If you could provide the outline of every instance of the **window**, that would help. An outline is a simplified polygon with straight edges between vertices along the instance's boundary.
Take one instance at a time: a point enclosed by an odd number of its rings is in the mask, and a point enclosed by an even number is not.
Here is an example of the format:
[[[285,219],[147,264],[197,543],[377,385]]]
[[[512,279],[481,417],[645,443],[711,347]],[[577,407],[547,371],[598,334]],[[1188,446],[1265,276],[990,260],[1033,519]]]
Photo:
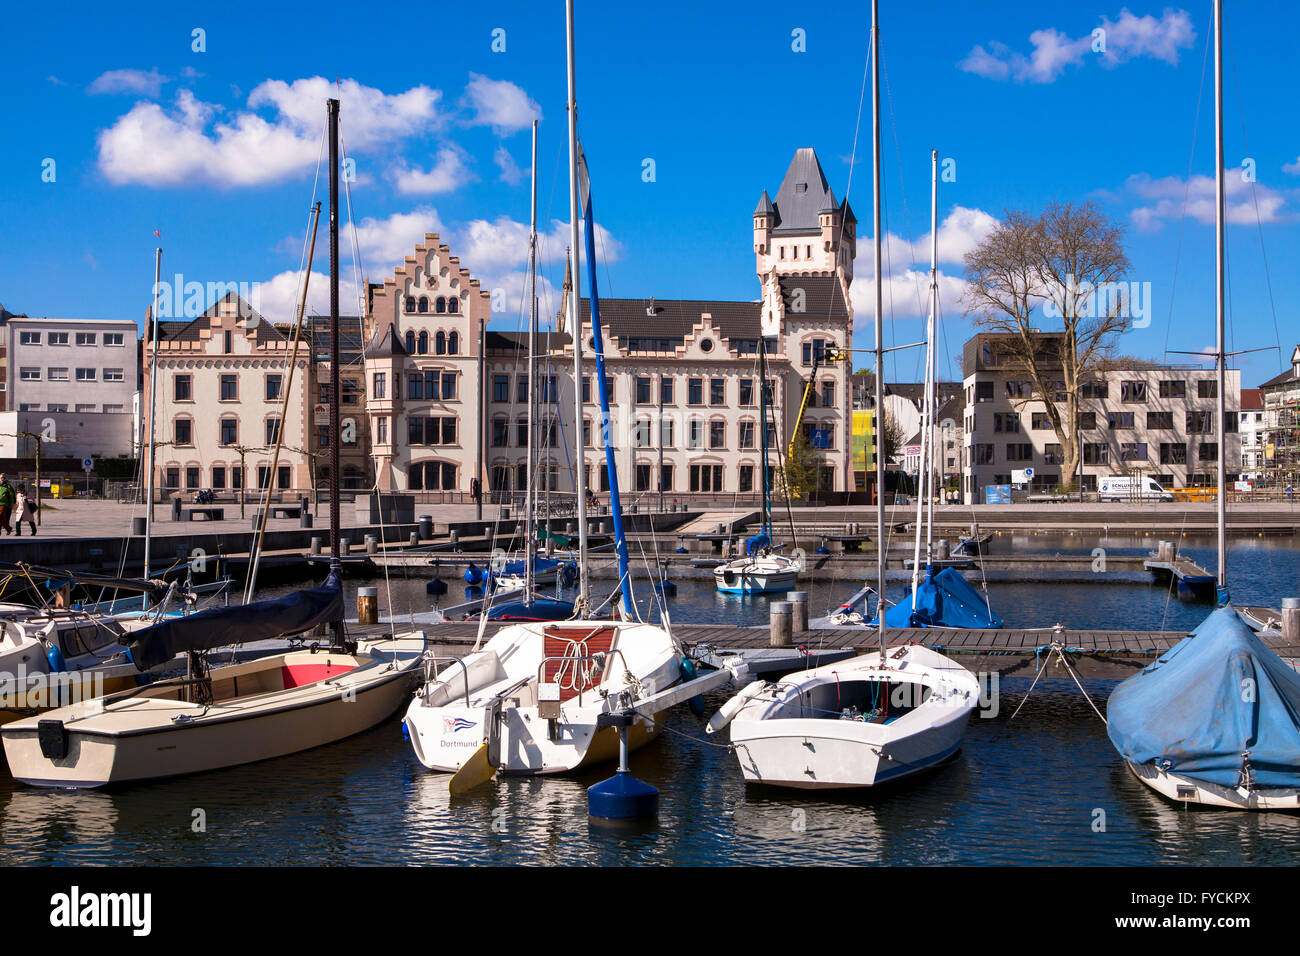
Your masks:
[[[108,382],[120,382],[124,381],[124,370],[120,368],[105,368],[103,371],[103,381]]]
[[[407,295],[404,300],[404,311],[409,314],[416,312],[416,301],[414,296]]]
[[[582,394],[582,401],[585,405],[591,403],[590,384],[590,376],[583,375],[582,380],[582,384],[581,388]]]
[[[688,378],[688,405],[703,405],[703,380],[700,378]]]
[[[660,420],[660,443],[661,447],[674,447],[674,438],[673,419],[664,418]]]
[[[410,331],[408,330],[405,335],[405,349],[408,354],[416,354],[416,340],[414,331]]]
[[[500,403],[509,402],[509,376],[504,374],[497,374],[493,376],[493,382],[492,401]]]
[[[124,346],[124,333],[104,333],[104,346],[119,347]]]
[[[1109,463],[1109,446],[1103,443],[1085,443],[1083,447],[1083,458],[1084,464],[1104,465]]]
[[[429,310],[429,300],[427,296],[420,296],[416,304],[416,311],[420,314],[426,314]]]
[[[995,445],[991,443],[982,443],[973,445],[977,465],[989,465],[994,463],[995,451]]]
[[[436,333],[435,340],[435,354],[440,355],[446,355],[446,333],[440,330]]]
[[[660,381],[660,402],[665,405],[673,404],[674,400],[673,394],[674,390],[673,385],[674,381],[671,377],[661,376]]]
[[[755,446],[755,427],[756,423],[752,421],[743,421],[739,423],[738,447],[743,450],[748,449],[753,449]]]
[[[821,384],[821,405],[825,408],[830,408],[835,406],[835,382],[832,380],[824,380]]]
[[[739,406],[752,406],[755,404],[754,399],[754,383],[753,379],[743,378],[739,382]]]
[[[1131,461],[1147,461],[1147,443],[1120,443],[1120,461],[1126,462]]]
[[[660,491],[669,492],[673,490],[673,480],[674,470],[673,465],[666,463],[661,466],[660,473]]]
[[[491,443],[493,447],[507,447],[509,439],[509,423],[504,417],[494,419],[492,423],[492,428]]]
[[[330,429],[328,424],[319,424],[315,426],[316,428],[316,446],[323,449],[328,447],[330,443]]]
[[[540,402],[554,404],[559,402],[558,395],[557,380],[555,375],[550,375],[543,378],[541,382],[541,389]]]
[[[527,447],[529,440],[529,427],[527,419],[519,419],[516,423],[516,447]]]
[[[67,412],[68,408],[67,404],[49,404],[46,411],[53,412]]]
[[[647,404],[650,402],[651,390],[651,381],[649,377],[637,377],[635,380],[635,402],[638,404]]]
[[[49,332],[48,344],[54,346],[67,346],[69,343],[69,334],[66,332]]]
[[[708,465],[690,465],[690,492],[719,492],[723,491],[722,478],[722,465],[718,464]]]
[[[47,379],[50,381],[69,381],[69,372],[67,367],[51,367],[47,369]]]
[[[124,410],[124,406],[120,404],[105,404],[102,410],[106,413],[122,413]]]
[[[77,346],[95,346],[97,338],[96,333],[90,332],[76,332],[74,341]]]
[[[1173,429],[1173,412],[1148,412],[1146,421],[1148,430],[1152,430],[1159,429],[1164,430]]]
[[[517,401],[520,403],[529,403],[529,380],[527,375],[519,375],[517,382]]]
[[[198,488],[200,483],[200,468],[195,466],[191,466],[185,468],[185,485],[187,490],[194,490]]]
[[[975,401],[978,403],[988,403],[994,401],[994,383],[990,381],[986,382],[975,382]]]
[[[265,384],[265,401],[278,401],[281,397],[283,380],[282,375],[278,373],[266,375]]]
[[[178,489],[180,486],[180,472],[178,467],[169,467],[165,470],[164,487],[171,489]]]
[[[226,486],[226,468],[223,466],[213,466],[211,472],[211,486],[213,490],[223,490]]]
[[[649,419],[639,419],[635,422],[633,440],[634,447],[647,447],[650,445],[651,423]]]
[[[1008,399],[1027,399],[1031,397],[1033,390],[1031,381],[1023,380],[1009,380],[1005,382],[1005,390]]]
[[[266,434],[265,443],[268,446],[272,446],[279,440],[280,428],[280,420],[277,416],[266,420],[265,436]]]
[[[738,490],[742,493],[753,491],[753,484],[754,466],[746,464],[739,467],[739,477]]]
[[[1197,383],[1198,398],[1205,399],[1210,399],[1217,398],[1217,380],[1199,380]]]
[[[378,399],[382,399],[386,398],[386,373],[382,372],[375,372],[372,378],[374,398]]]
[[[1092,382],[1086,382],[1081,385],[1080,392],[1080,397],[1087,399],[1104,399],[1108,398],[1108,383],[1104,381],[1096,381]],[[1134,383],[1124,383],[1125,388],[1129,385]],[[1145,389],[1144,383],[1136,383],[1140,385]]]
[[[290,466],[284,465],[279,465],[277,471],[277,486],[281,489],[287,489],[291,487],[291,470]]]
[[[448,355],[459,355],[459,333],[456,331],[451,331],[448,336]],[[454,308],[452,311],[456,311]]]
[[[1062,464],[1064,460],[1062,445],[1058,443],[1049,443],[1045,445],[1044,454],[1044,460],[1045,464]]]
[[[444,372],[441,376],[441,397],[443,401],[456,400],[457,384],[457,377],[455,373],[451,372]]]
[[[429,338],[427,330],[423,330],[419,332],[418,339],[417,354],[427,354],[429,350]]]
[[[19,345],[39,345],[41,341],[41,333],[36,331],[23,331],[19,333]]]
[[[220,422],[220,444],[224,446],[234,445],[238,443],[238,424],[237,419],[231,418],[223,418]]]
[[[380,444],[388,444],[388,416],[380,416],[376,418],[376,441]]]
[[[833,342],[819,338],[803,343],[802,348],[802,364],[811,365],[815,362],[820,365],[825,357],[825,351],[828,345],[833,346]]]
[[[232,352],[232,332],[228,330],[223,333],[223,349],[224,353],[229,354]]]
[[[1162,443],[1160,446],[1160,464],[1164,465],[1177,464],[1187,464],[1187,445],[1184,443]]]
[[[75,371],[75,380],[79,382],[93,382],[97,380],[97,370],[93,368],[77,368]]]
[[[1214,430],[1214,413],[1210,411],[1196,411],[1188,410],[1185,416],[1185,431],[1189,434],[1211,434]]]
[[[688,421],[688,426],[687,447],[692,449],[703,447],[703,421],[697,418]]]
[[[41,369],[32,367],[24,367],[20,369],[20,381],[39,381],[41,378]]]
[[[712,449],[720,449],[725,448],[726,422],[722,421],[711,421],[709,431],[709,447]]]
[[[1020,433],[1020,422],[1018,413],[1012,412],[1008,413],[999,413],[994,415],[994,432],[1016,433]]]
[[[1113,430],[1125,430],[1134,428],[1134,413],[1130,412],[1107,412],[1108,427]]]
[[[592,447],[591,432],[591,420],[587,418],[584,418],[582,427],[583,439],[583,447]]]
[[[220,377],[220,401],[234,401],[238,399],[238,391],[237,387],[238,379],[237,375],[231,374],[222,374]]]
[[[1089,430],[1096,430],[1096,412],[1080,412],[1078,415],[1078,426],[1080,431]]]
[[[1203,442],[1199,444],[1198,456],[1198,460],[1203,463],[1208,462],[1216,462],[1218,459],[1218,448],[1217,443],[1209,443]]]
[[[1121,384],[1121,401],[1127,403],[1145,403],[1147,399],[1146,394],[1146,383],[1142,381],[1123,381]]]
[[[342,405],[357,405],[359,401],[361,386],[356,380],[348,379],[341,382],[342,400]]]
[[[1186,384],[1184,380],[1163,380],[1159,382],[1158,394],[1160,398],[1184,398],[1186,394]]]
[[[1031,430],[1051,430],[1053,427],[1046,413],[1040,412],[1034,412],[1031,416]]]
[[[721,378],[712,378],[710,381],[710,396],[709,405],[718,406],[725,404],[725,380]]]
[[[1007,462],[1031,462],[1033,459],[1033,445],[1030,443],[1010,443],[1006,445],[1007,453]]]
[[[192,420],[180,418],[174,421],[174,441],[176,445],[188,446],[193,444],[192,429]]]
[[[635,467],[635,491],[650,491],[651,477],[651,466],[648,464],[642,464],[638,463]]]

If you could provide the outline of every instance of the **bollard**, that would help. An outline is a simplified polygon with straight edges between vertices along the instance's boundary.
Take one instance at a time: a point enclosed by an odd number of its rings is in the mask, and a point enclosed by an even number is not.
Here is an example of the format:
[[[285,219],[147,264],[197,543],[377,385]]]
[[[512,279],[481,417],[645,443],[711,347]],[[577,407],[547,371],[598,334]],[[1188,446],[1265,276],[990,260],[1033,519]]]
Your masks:
[[[970,528],[970,536],[973,541],[978,541],[980,533],[978,522],[972,522]]]
[[[607,522],[603,520],[599,520],[597,523],[597,533],[602,534],[607,533]]]
[[[357,605],[358,623],[362,625],[372,624],[378,624],[378,588],[374,586],[359,587],[357,591]]]
[[[433,535],[433,520],[431,515],[423,515],[419,517],[418,530],[422,539],[432,539]]]
[[[300,513],[299,520],[301,529],[311,529],[313,526],[313,516],[304,508]]]
[[[146,532],[147,519],[142,516],[132,518],[132,535],[137,536],[143,536]]]
[[[309,554],[314,555],[320,555],[322,552],[322,547],[323,539],[320,537],[312,537],[310,540]]]
[[[565,527],[566,534],[573,535],[577,533],[577,525],[576,521],[567,521]]]
[[[453,529],[449,531],[449,541],[453,550],[459,550],[459,534],[458,530]]]
[[[411,532],[408,540],[408,544],[413,547],[419,545],[419,536],[417,532]]]
[[[172,520],[179,521],[182,519],[182,501],[179,496],[172,499]]]
[[[351,544],[351,539],[345,537],[340,539],[339,544],[339,552],[340,556],[345,556],[350,554]]]
[[[721,535],[725,533],[725,525],[722,523],[717,523],[715,526],[715,534]]]
[[[101,549],[90,549],[88,553],[89,555],[89,563],[91,569],[97,571],[101,569],[103,565],[102,557],[103,553]]]
[[[808,630],[808,592],[800,591],[790,591],[788,595],[792,609],[791,620],[792,632],[797,634]]]
[[[378,539],[376,535],[366,535],[364,540],[366,552],[369,555],[374,555],[378,553]]]
[[[774,647],[791,647],[792,627],[792,607],[789,601],[780,601],[770,603],[770,635],[769,646]]]
[[[855,532],[854,524],[850,522],[845,524],[844,529],[844,534],[847,536],[852,536]]]
[[[1300,644],[1300,598],[1291,597],[1282,599],[1281,615],[1282,619],[1281,631],[1284,643],[1292,645]]]
[[[944,561],[948,560],[950,556],[950,544],[948,539],[940,539],[937,543],[935,553],[936,560]]]

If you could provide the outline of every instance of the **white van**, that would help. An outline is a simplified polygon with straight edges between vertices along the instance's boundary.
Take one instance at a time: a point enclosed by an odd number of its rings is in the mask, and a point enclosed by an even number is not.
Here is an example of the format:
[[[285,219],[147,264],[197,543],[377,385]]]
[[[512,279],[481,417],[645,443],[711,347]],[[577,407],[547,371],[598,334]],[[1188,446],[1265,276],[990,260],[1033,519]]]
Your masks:
[[[1100,478],[1098,482],[1098,501],[1146,500],[1173,501],[1174,495],[1149,476],[1112,476]]]

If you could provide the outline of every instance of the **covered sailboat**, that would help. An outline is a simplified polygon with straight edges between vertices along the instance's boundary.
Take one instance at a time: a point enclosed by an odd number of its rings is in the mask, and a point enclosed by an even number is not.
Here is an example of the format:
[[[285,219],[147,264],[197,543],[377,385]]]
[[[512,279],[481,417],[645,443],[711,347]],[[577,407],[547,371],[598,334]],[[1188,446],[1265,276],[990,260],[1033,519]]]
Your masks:
[[[1300,809],[1300,676],[1247,627],[1230,605],[1213,611],[1197,629],[1141,672],[1120,684],[1107,704],[1107,730],[1113,744],[1138,778],[1171,799],[1250,809]]]
[[[986,597],[982,596],[959,572],[951,568],[943,569],[936,574],[932,566],[910,600],[905,600],[886,609],[886,622],[889,627],[1001,628],[1003,621],[993,613]],[[873,617],[869,626],[876,626],[877,622]]]

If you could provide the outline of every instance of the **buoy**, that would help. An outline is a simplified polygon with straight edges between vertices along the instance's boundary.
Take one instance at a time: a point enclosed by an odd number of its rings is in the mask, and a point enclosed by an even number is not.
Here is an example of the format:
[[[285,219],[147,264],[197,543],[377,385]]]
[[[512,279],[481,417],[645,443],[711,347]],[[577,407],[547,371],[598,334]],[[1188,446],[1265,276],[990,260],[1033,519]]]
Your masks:
[[[467,584],[474,585],[480,584],[483,580],[483,572],[471,561],[465,572],[464,578]]]
[[[667,595],[675,595],[678,590],[676,583],[670,580],[663,580],[655,583],[654,588],[662,594]]]
[[[628,764],[628,730],[636,715],[632,710],[622,712],[602,713],[597,716],[597,728],[618,728],[620,737],[619,767],[615,775],[588,788],[588,808],[590,816],[605,819],[629,819],[656,816],[658,807],[658,789],[632,776]]]
[[[820,554],[830,554],[830,549],[824,545],[822,545],[815,549],[815,553]]]
[[[687,549],[683,546],[678,548],[675,553],[680,554],[685,554],[689,553]]]
[[[426,583],[426,594],[433,596],[443,595],[447,593],[448,589],[447,583],[440,578],[434,578]]]
[[[55,645],[51,645],[47,652],[47,659],[51,673],[59,673],[64,671],[66,667],[64,658],[59,648]]]
[[[697,669],[693,660],[683,654],[679,664],[683,681],[687,682],[697,679]],[[691,711],[698,717],[704,716],[705,708],[705,703],[702,695],[697,695],[688,701]]]

